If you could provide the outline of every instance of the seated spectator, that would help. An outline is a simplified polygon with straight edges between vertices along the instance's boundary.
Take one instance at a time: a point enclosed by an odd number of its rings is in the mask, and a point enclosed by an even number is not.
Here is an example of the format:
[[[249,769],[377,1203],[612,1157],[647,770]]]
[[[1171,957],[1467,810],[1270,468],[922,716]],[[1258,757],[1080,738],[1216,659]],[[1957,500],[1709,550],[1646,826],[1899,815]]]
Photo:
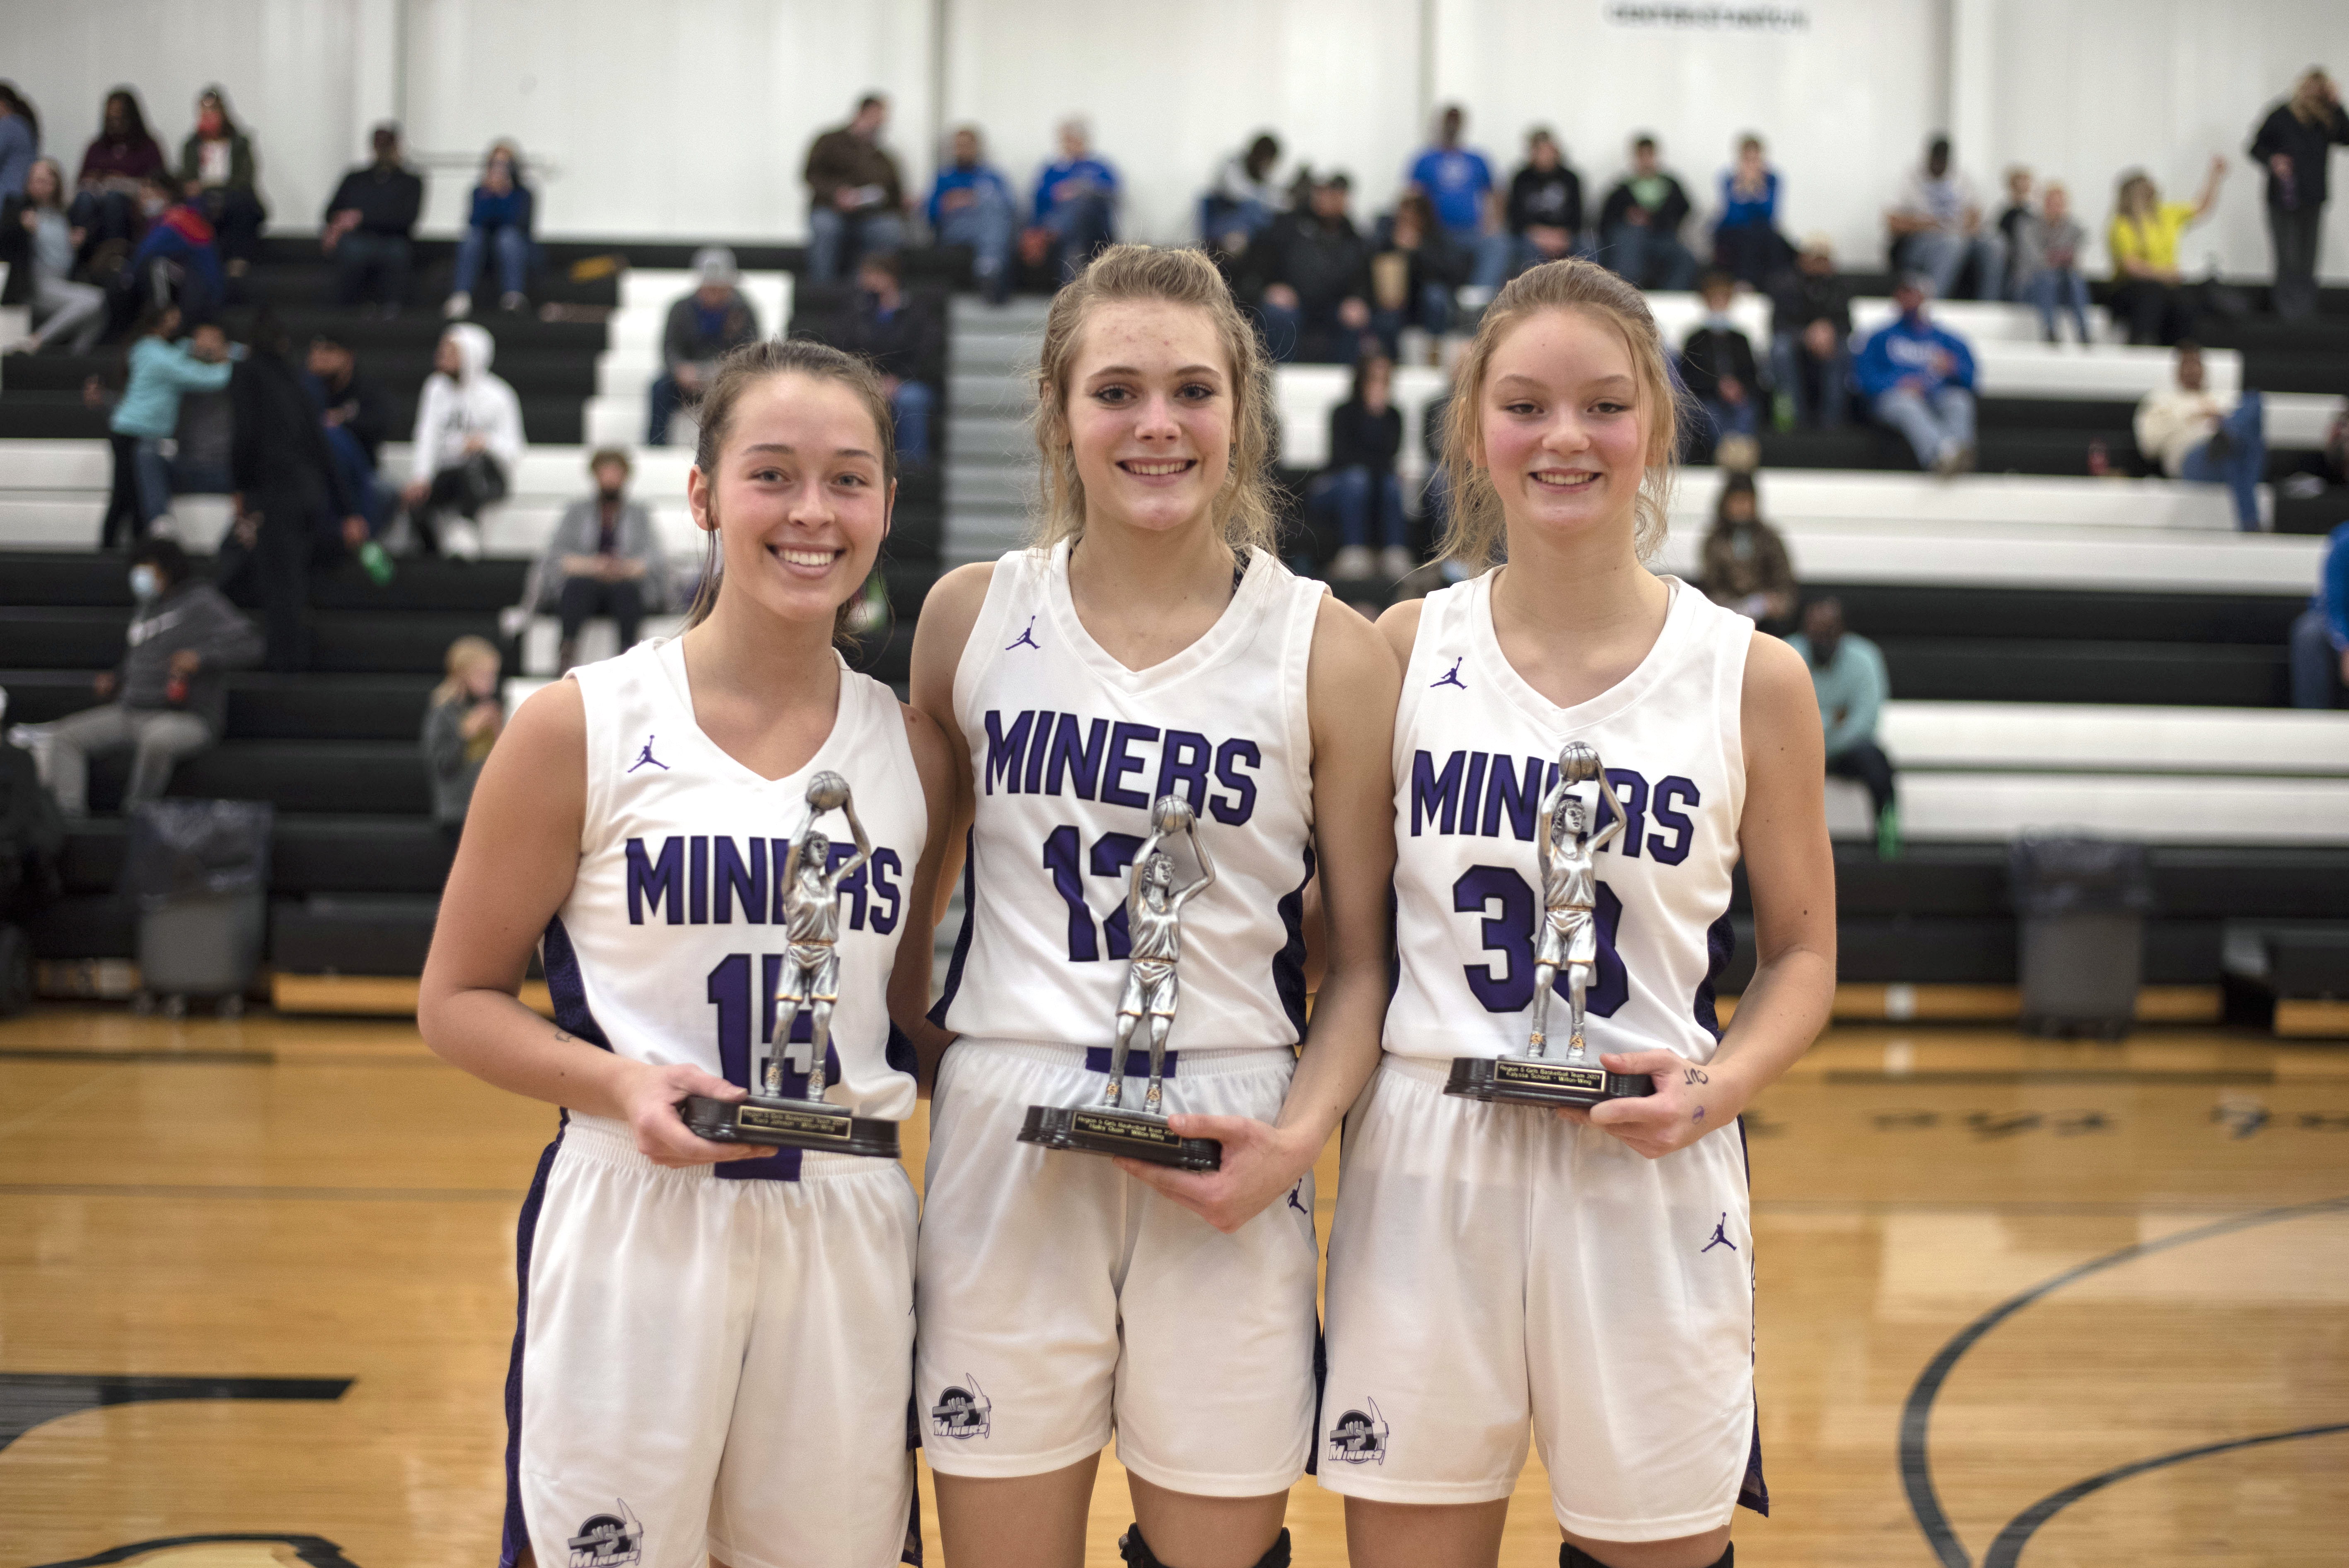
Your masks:
[[[228,277],[242,278],[257,253],[260,232],[267,215],[256,191],[257,165],[248,135],[231,118],[222,88],[207,87],[197,98],[195,127],[182,143],[178,175],[181,191],[200,208],[214,231]]]
[[[1775,395],[1785,401],[1781,422],[1817,428],[1840,428],[1847,413],[1851,331],[1850,292],[1837,272],[1830,241],[1821,233],[1805,238],[1792,267],[1772,280],[1772,379]]]
[[[419,739],[433,799],[433,820],[452,841],[461,829],[479,775],[501,733],[505,715],[498,693],[502,657],[488,639],[468,634],[452,641],[445,655],[446,678],[432,691]]]
[[[379,480],[380,448],[390,434],[394,409],[386,392],[360,375],[353,350],[336,335],[322,333],[313,338],[306,356],[307,387],[319,408],[324,439],[367,526],[363,535],[344,539],[347,547],[357,549],[387,525],[398,494]]]
[[[1929,320],[1931,281],[1918,272],[1902,275],[1891,296],[1900,315],[1868,337],[1854,365],[1853,377],[1878,422],[1901,433],[1912,446],[1920,465],[1947,478],[1972,467],[1974,453],[1976,372],[1972,356],[1964,341]]]
[[[984,161],[981,137],[976,127],[964,126],[953,133],[950,162],[936,173],[926,216],[937,243],[970,247],[974,282],[991,303],[1000,303],[1008,296],[1011,280],[1011,257],[1016,223],[1016,203],[1008,182],[997,169]]]
[[[857,305],[844,327],[843,346],[867,357],[877,370],[895,418],[896,456],[903,464],[925,464],[932,460],[931,416],[936,403],[944,357],[944,326],[926,302],[905,294],[899,259],[889,253],[870,254],[859,264]]]
[[[237,518],[220,552],[217,570],[222,590],[259,601],[264,612],[267,669],[295,674],[310,667],[309,589],[312,572],[342,559],[345,541],[367,531],[359,499],[349,491],[326,442],[316,407],[292,359],[293,345],[285,329],[264,312],[253,329],[251,349],[230,384],[235,428],[232,464],[237,499]]]
[[[1225,160],[1203,202],[1203,242],[1235,256],[1244,253],[1252,241],[1285,209],[1287,200],[1276,175],[1282,147],[1269,132],[1257,134],[1246,150]]]
[[[1631,169],[1610,191],[1601,211],[1599,222],[1604,248],[1599,258],[1619,275],[1638,287],[1681,290],[1691,287],[1698,273],[1697,261],[1682,242],[1679,235],[1692,205],[1678,180],[1661,167],[1655,138],[1642,134],[1631,142]]]
[[[1495,291],[1508,278],[1514,252],[1490,164],[1482,153],[1460,145],[1465,112],[1453,104],[1440,111],[1434,145],[1416,156],[1406,175],[1410,188],[1426,198],[1453,246],[1469,260],[1467,283]]]
[[[664,374],[653,383],[649,393],[647,445],[656,447],[667,446],[670,424],[680,407],[697,399],[726,353],[761,335],[754,310],[739,287],[740,276],[731,250],[715,245],[697,252],[692,261],[699,286],[670,305],[661,340]]]
[[[525,290],[533,253],[533,193],[523,181],[520,151],[512,142],[501,140],[489,148],[478,183],[471,193],[467,224],[457,255],[452,291],[443,308],[446,317],[461,320],[471,313],[472,298],[486,258],[494,256],[500,289],[500,309],[511,312],[527,307]]]
[[[2178,248],[2185,230],[2206,217],[2215,204],[2226,170],[2225,160],[2214,157],[2196,202],[2163,202],[2151,178],[2140,170],[2123,175],[2107,242],[2114,266],[2113,314],[2127,322],[2128,342],[2137,346],[2173,346],[2193,334],[2196,312],[2182,275]]]
[[[375,302],[386,318],[397,317],[406,300],[412,261],[412,234],[424,199],[424,180],[403,166],[398,127],[387,122],[372,131],[373,161],[345,175],[325,210],[320,250],[336,263],[336,300],[346,305]]]
[[[1789,623],[1796,603],[1796,590],[1789,552],[1782,535],[1759,517],[1757,490],[1751,473],[1730,473],[1724,477],[1713,523],[1702,545],[1700,573],[1702,590],[1711,600],[1754,621],[1762,630],[1778,632]]]
[[[2068,213],[2068,191],[2061,183],[2050,183],[2044,191],[2040,213],[2025,211],[2013,228],[2013,263],[2011,271],[2015,298],[2033,304],[2040,315],[2044,339],[2051,346],[2058,343],[2057,315],[2059,307],[2069,311],[2081,346],[2085,348],[2093,341],[2087,316],[2088,289],[2077,265],[2086,235]]]
[[[846,263],[865,253],[899,250],[905,242],[905,196],[897,161],[878,142],[889,112],[885,98],[869,93],[860,100],[850,121],[821,134],[811,146],[802,174],[811,193],[807,264],[810,282],[831,283],[841,278]]]
[[[164,155],[148,129],[139,100],[130,88],[124,87],[111,90],[105,99],[100,133],[88,145],[78,176],[78,190],[67,212],[71,225],[86,234],[82,262],[97,268],[104,259],[98,253],[109,245],[119,245],[123,255],[144,232],[145,219],[140,209],[142,180],[165,173]]]
[[[1714,265],[1731,273],[1735,280],[1758,289],[1784,265],[1791,249],[1776,227],[1780,184],[1778,173],[1768,165],[1761,138],[1749,134],[1740,139],[1735,164],[1722,175],[1722,211],[1713,233]]]
[[[167,300],[177,302],[189,323],[201,322],[224,300],[225,278],[211,223],[194,201],[177,198],[170,177],[158,174],[142,182],[143,205],[150,217],[149,226],[120,273],[128,316]]]
[[[2005,246],[2009,261],[2008,270],[1999,297],[2019,301],[2024,298],[2020,287],[2024,275],[2018,256],[2018,229],[2026,218],[2033,216],[2031,202],[2034,182],[2033,173],[2027,167],[2016,165],[2009,167],[2004,177],[2008,201],[1996,219],[1996,228]]]
[[[2248,531],[2259,529],[2258,487],[2265,469],[2266,447],[2263,431],[2263,399],[2258,391],[2246,391],[2232,407],[2207,389],[2205,366],[2199,346],[2189,341],[2177,345],[2172,387],[2149,392],[2138,403],[2133,420],[2139,451],[2167,476],[2186,481],[2225,484],[2231,493],[2239,529]]]
[[[1413,190],[1402,196],[1371,258],[1373,303],[1371,328],[1390,356],[1401,362],[1400,341],[1402,331],[1416,330],[1435,340],[1449,330],[1456,291],[1466,280],[1470,261],[1441,226],[1426,196]]]
[[[129,558],[130,586],[137,601],[121,662],[93,683],[101,705],[72,715],[53,724],[48,780],[61,813],[70,820],[86,819],[88,758],[129,748],[134,757],[121,807],[125,815],[164,794],[176,764],[215,745],[224,727],[226,672],[254,665],[264,648],[259,632],[210,583],[194,575],[179,543],[158,537],[140,542]]]
[[[1407,542],[1407,525],[1396,465],[1402,437],[1402,415],[1390,397],[1393,364],[1382,355],[1369,355],[1357,362],[1351,396],[1329,415],[1329,465],[1308,485],[1307,505],[1336,523],[1340,546],[1331,561],[1330,576],[1338,581],[1361,581],[1376,575],[1397,581],[1418,564]],[[1374,556],[1370,535],[1375,512],[1381,550]]]
[[[1299,210],[1280,214],[1250,245],[1242,264],[1241,293],[1254,298],[1268,349],[1276,361],[1345,362],[1359,358],[1362,339],[1371,324],[1371,252],[1347,213],[1350,182],[1345,172],[1336,172],[1313,184]]]
[[[1580,236],[1584,222],[1582,186],[1578,173],[1564,161],[1561,149],[1551,130],[1538,127],[1528,135],[1526,161],[1513,176],[1506,205],[1506,224],[1513,242],[1512,272],[1520,271],[1541,263],[1588,252]]]
[[[2280,318],[2297,322],[2315,314],[2318,304],[2317,263],[2329,188],[2329,160],[2333,146],[2349,144],[2349,111],[2344,108],[2338,88],[2323,67],[2310,67],[2299,78],[2291,96],[2270,109],[2246,150],[2251,160],[2266,172],[2265,210],[2274,261],[2271,303]]]
[[[1679,365],[1683,384],[1702,407],[1711,428],[1709,433],[1692,429],[1691,433],[1704,447],[1717,452],[1736,437],[1750,444],[1756,438],[1762,393],[1755,357],[1750,340],[1733,323],[1728,313],[1734,297],[1734,279],[1724,270],[1706,273],[1700,286],[1706,315],[1684,342]]]
[[[0,201],[24,194],[33,163],[40,153],[40,131],[37,114],[11,81],[0,80]]]
[[[1952,298],[1971,267],[1972,297],[1995,300],[2003,283],[2005,265],[2005,243],[1994,229],[1983,232],[1980,204],[1971,182],[1952,168],[1950,139],[1937,135],[1929,145],[1924,165],[1911,174],[1898,204],[1886,214],[1894,270],[1921,272],[1930,283],[1933,298]]]
[[[561,620],[558,675],[575,665],[577,635],[589,619],[606,615],[616,623],[621,652],[636,645],[644,615],[668,608],[672,586],[667,563],[648,510],[626,495],[632,467],[625,451],[603,448],[589,459],[596,494],[568,505],[530,574],[523,606],[532,614],[555,613]]]
[[[66,215],[61,167],[51,158],[34,160],[23,189],[20,224],[27,239],[22,251],[30,266],[30,334],[9,351],[37,354],[47,342],[61,341],[71,354],[86,354],[98,343],[108,324],[106,294],[95,285],[71,281],[81,235]]]
[[[2332,530],[2322,559],[2317,590],[2306,610],[2295,620],[2291,634],[2291,684],[2292,707],[2304,709],[2326,709],[2343,707],[2344,695],[2349,695],[2349,521]]]
[[[1813,602],[1805,611],[1803,631],[1787,639],[1809,665],[1821,713],[1827,776],[1859,779],[1865,785],[1871,799],[1879,857],[1898,858],[1900,843],[1894,768],[1875,737],[1881,708],[1890,691],[1883,654],[1873,642],[1846,630],[1840,600],[1830,597]]]
[[[1114,216],[1121,188],[1114,169],[1091,152],[1088,126],[1080,119],[1065,120],[1059,129],[1061,157],[1040,170],[1034,199],[1030,233],[1063,282],[1074,279],[1099,250],[1114,242]]]
[[[401,498],[424,548],[460,559],[474,559],[481,552],[478,520],[481,508],[508,494],[512,474],[526,449],[519,401],[511,385],[491,372],[495,343],[481,327],[466,322],[448,327],[436,350],[433,370],[419,396],[412,444],[414,469]],[[440,519],[449,511],[459,516],[443,530]]]
[[[166,304],[149,312],[127,354],[127,381],[109,419],[109,438],[114,461],[113,488],[101,529],[100,549],[112,550],[119,540],[137,545],[158,519],[169,512],[172,492],[169,463],[161,444],[176,434],[183,392],[215,391],[227,387],[233,374],[222,338],[201,345],[186,338],[174,343],[183,317],[176,306]]]

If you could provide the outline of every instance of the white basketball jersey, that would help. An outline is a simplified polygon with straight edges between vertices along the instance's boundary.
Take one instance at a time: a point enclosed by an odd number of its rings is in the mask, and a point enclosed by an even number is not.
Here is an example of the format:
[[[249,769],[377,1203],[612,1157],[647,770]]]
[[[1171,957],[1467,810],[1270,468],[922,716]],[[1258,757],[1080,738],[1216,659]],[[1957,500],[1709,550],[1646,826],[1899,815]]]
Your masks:
[[[670,638],[572,671],[585,700],[588,764],[586,802],[574,888],[543,934],[541,955],[561,1027],[624,1056],[657,1064],[688,1063],[750,1088],[777,1042],[775,995],[786,948],[784,871],[792,840],[807,823],[806,784],[827,769],[843,776],[874,848],[869,861],[840,883],[839,985],[825,1099],[871,1119],[904,1119],[916,1104],[910,1050],[893,1051],[885,993],[927,824],[925,798],[898,704],[887,687],[843,667],[834,727],[803,768],[782,779],[763,779],[704,736],[694,718],[681,642]],[[835,810],[818,820],[836,865],[854,853],[845,818]],[[784,1058],[783,1093],[802,1094],[806,1079]]]
[[[1666,1047],[1699,1063],[1710,1059],[1719,1039],[1713,989],[1734,946],[1728,915],[1744,799],[1741,697],[1752,624],[1672,577],[1667,621],[1654,646],[1632,673],[1604,694],[1568,709],[1551,705],[1507,664],[1494,634],[1491,573],[1426,597],[1400,704],[1395,732],[1398,985],[1386,1016],[1384,1047],[1396,1055],[1433,1058],[1522,1053],[1527,1046],[1543,877],[1538,860],[1538,810],[1565,742],[1581,739],[1596,748],[1628,824],[1596,857],[1598,960],[1587,993],[1586,1042],[1594,1053]],[[1547,1019],[1552,1055],[1565,1047],[1567,977],[1560,974]]]
[[[1268,554],[1255,552],[1223,615],[1190,647],[1144,672],[1129,671],[1093,641],[1079,621],[1069,589],[1067,542],[1048,552],[1017,551],[1000,560],[956,674],[955,711],[970,749],[977,806],[965,875],[966,915],[935,1017],[957,1034],[1094,1047],[1109,1044],[1131,948],[1125,905],[1130,862],[1150,831],[1149,805],[1175,792],[1190,800],[1217,881],[1183,906],[1179,1005],[1169,1044],[1177,1050],[1291,1046],[1304,1032],[1302,901],[1313,864],[1307,669],[1322,584],[1296,577]],[[1180,882],[1197,874],[1185,850],[1172,851]]]

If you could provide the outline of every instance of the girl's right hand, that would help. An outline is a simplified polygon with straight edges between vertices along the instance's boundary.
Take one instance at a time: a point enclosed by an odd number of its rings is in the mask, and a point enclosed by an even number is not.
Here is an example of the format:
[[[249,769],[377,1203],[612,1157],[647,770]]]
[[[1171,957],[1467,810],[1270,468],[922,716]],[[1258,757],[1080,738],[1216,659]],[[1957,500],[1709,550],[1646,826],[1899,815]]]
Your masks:
[[[748,1091],[686,1063],[657,1066],[644,1064],[632,1076],[624,1099],[626,1119],[634,1130],[639,1151],[659,1167],[678,1169],[737,1160],[771,1157],[777,1150],[761,1145],[721,1143],[703,1139],[688,1130],[678,1109],[679,1102],[692,1095],[736,1102],[747,1098]]]

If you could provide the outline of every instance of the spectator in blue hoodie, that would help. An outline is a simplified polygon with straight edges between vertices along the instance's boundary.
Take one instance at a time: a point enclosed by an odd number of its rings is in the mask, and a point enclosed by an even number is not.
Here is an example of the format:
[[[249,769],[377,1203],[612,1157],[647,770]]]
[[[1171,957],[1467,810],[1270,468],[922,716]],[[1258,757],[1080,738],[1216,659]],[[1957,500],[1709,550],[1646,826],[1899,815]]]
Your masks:
[[[134,543],[144,538],[155,519],[169,511],[172,492],[169,461],[160,446],[176,432],[182,393],[219,391],[228,387],[232,373],[225,338],[213,330],[202,340],[173,340],[184,318],[178,307],[168,303],[150,312],[128,354],[128,381],[109,420],[109,437],[114,460],[113,488],[101,531],[101,549],[110,549],[125,539]]]
[[[1071,119],[1059,127],[1061,158],[1043,167],[1039,176],[1033,205],[1033,232],[1040,231],[1063,281],[1073,280],[1098,250],[1114,242],[1114,212],[1120,184],[1114,169],[1090,151],[1088,129],[1081,119]]]
[[[975,282],[990,301],[999,303],[1008,294],[1017,204],[1002,174],[985,161],[981,135],[975,126],[957,128],[951,139],[951,161],[937,171],[925,214],[938,244],[969,246]]]
[[[176,302],[188,324],[199,323],[222,301],[225,279],[212,226],[194,200],[181,197],[169,175],[159,172],[141,180],[142,207],[155,215],[124,267],[123,275],[133,304],[154,305],[168,300]]]
[[[1899,317],[1869,336],[1854,364],[1853,377],[1878,421],[1902,434],[1914,449],[1920,465],[1947,478],[1971,467],[1974,452],[1976,369],[1971,351],[1961,339],[1931,323],[1926,313],[1932,284],[1922,273],[1903,273],[1892,294]]]
[[[1427,197],[1446,234],[1458,248],[1474,257],[1470,284],[1495,290],[1509,275],[1514,249],[1490,163],[1479,151],[1460,145],[1465,113],[1458,105],[1444,107],[1438,119],[1435,144],[1418,155],[1406,173],[1411,187]]]
[[[1777,228],[1780,181],[1776,170],[1769,166],[1762,139],[1749,133],[1740,139],[1735,164],[1721,177],[1722,209],[1714,228],[1714,265],[1731,273],[1737,280],[1759,290],[1792,256],[1792,249]]]
[[[448,319],[463,319],[471,315],[473,293],[486,256],[494,254],[501,290],[500,309],[515,312],[528,304],[524,291],[533,247],[533,194],[523,181],[521,155],[513,142],[502,140],[489,148],[479,181],[471,193],[468,224],[458,252],[452,291],[443,309]]]
[[[2295,622],[2291,634],[2291,682],[2292,704],[2296,708],[2326,709],[2342,706],[2344,692],[2349,692],[2349,521],[2332,530],[2322,561],[2317,593]]]

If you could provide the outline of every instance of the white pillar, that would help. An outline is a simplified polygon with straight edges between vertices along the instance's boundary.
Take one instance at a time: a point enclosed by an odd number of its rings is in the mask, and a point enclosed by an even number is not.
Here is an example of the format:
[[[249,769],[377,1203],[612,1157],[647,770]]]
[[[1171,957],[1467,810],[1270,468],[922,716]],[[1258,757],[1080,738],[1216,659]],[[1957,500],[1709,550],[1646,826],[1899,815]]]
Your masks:
[[[362,161],[370,154],[369,136],[374,126],[387,120],[405,121],[407,114],[406,89],[407,0],[353,0],[350,158]]]
[[[2002,150],[1993,118],[1992,81],[1995,0],[1949,0],[1949,31],[1946,127],[1954,145],[1953,164],[1969,170],[1983,191],[1986,202],[1996,187]]]

